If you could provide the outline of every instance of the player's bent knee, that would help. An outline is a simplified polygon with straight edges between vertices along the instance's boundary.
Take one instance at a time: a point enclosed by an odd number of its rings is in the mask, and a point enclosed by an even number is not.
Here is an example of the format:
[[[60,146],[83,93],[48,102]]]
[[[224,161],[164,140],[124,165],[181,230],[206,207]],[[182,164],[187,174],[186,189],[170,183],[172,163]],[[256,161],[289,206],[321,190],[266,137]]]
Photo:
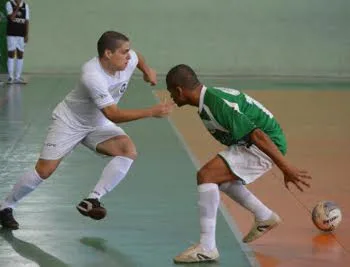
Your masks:
[[[138,155],[136,150],[132,151],[131,151],[125,156],[127,157],[133,159],[131,160],[136,160],[136,159]]]
[[[48,169],[44,169],[36,168],[36,170],[40,178],[42,178],[44,180],[50,177],[51,175],[54,171],[55,170],[50,169],[52,170]]]
[[[200,169],[197,173],[197,183],[198,185],[206,183],[211,183],[213,182],[211,178],[210,177],[209,172],[207,168],[204,168]]]
[[[137,156],[137,154],[136,150],[124,150],[126,151],[122,151],[121,156],[127,157],[133,160],[136,160]]]
[[[98,145],[96,149],[98,152],[112,157],[121,156],[130,158],[134,160],[137,158],[137,152],[136,148],[134,144],[130,138],[126,136],[119,136],[110,139]]]
[[[37,173],[40,177],[41,178],[45,180],[45,179],[49,178],[56,169],[57,167],[57,165],[53,164],[46,164],[42,162],[39,161],[36,165],[35,168]]]
[[[135,145],[131,142],[125,142],[122,146],[118,146],[116,150],[116,155],[114,156],[122,156],[130,158],[134,160],[137,158],[137,151]]]
[[[135,160],[137,157],[137,152],[134,146],[124,146],[122,147],[116,147],[115,149],[111,149],[110,154],[110,156],[121,156],[131,158],[133,160]]]

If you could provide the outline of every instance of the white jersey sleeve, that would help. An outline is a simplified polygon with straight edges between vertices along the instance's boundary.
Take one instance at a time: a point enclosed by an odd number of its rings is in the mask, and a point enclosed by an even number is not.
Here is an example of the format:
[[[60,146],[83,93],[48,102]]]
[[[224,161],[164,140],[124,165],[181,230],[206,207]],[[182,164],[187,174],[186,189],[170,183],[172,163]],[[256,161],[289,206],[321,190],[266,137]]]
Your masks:
[[[26,18],[25,19],[29,21],[30,17],[30,11],[29,6],[26,2]]]
[[[9,0],[6,4],[6,7],[7,15],[11,15],[13,13],[13,9],[11,4]]]
[[[98,74],[98,73],[93,75],[90,71],[87,71],[83,69],[83,73],[81,79],[82,84],[84,85],[91,99],[96,105],[98,109],[102,109],[107,106],[114,104],[115,102],[108,89],[108,84],[106,80],[102,75]]]

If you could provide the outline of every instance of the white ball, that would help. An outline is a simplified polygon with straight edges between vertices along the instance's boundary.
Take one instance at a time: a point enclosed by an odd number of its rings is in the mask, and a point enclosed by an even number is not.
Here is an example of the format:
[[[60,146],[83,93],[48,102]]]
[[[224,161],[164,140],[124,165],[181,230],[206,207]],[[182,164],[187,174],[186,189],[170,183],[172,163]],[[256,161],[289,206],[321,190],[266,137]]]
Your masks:
[[[342,219],[342,214],[340,209],[334,202],[328,201],[321,201],[313,208],[312,213],[312,220],[316,227],[321,230],[327,232],[333,231],[333,230],[337,228]]]

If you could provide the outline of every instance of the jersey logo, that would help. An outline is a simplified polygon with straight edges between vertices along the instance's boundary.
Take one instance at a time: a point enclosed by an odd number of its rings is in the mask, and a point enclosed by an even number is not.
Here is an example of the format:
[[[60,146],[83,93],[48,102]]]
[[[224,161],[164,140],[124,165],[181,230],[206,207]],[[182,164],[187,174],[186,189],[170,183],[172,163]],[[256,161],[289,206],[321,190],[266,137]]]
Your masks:
[[[120,94],[122,94],[126,91],[127,87],[127,83],[124,83],[121,87],[119,91]]]

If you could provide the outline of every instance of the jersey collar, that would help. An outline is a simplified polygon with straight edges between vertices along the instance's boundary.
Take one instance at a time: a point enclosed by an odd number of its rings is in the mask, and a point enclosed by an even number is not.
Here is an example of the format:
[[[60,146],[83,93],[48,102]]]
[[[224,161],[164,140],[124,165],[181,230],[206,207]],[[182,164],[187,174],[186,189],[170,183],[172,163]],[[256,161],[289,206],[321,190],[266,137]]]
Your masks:
[[[208,88],[204,85],[203,85],[201,90],[199,102],[199,113],[201,113],[203,108],[204,98],[205,93],[207,89]]]

